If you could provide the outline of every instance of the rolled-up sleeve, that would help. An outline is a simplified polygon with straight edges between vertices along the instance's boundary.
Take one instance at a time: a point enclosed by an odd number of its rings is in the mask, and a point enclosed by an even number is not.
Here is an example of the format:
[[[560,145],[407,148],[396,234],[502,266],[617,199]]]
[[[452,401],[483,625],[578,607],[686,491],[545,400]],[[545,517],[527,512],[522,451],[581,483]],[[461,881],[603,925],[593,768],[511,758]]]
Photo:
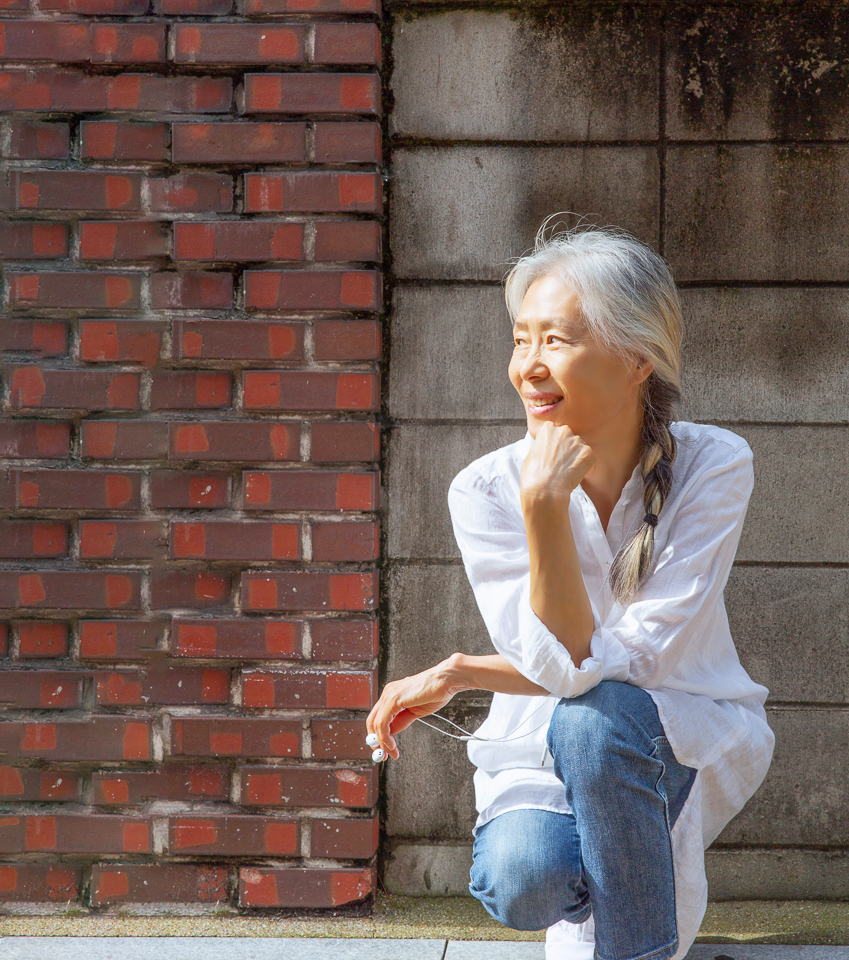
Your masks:
[[[470,584],[495,649],[527,678],[559,697],[576,697],[604,680],[619,680],[650,688],[661,684],[676,667],[696,640],[705,618],[713,616],[733,562],[752,488],[752,453],[744,443],[728,460],[703,470],[679,491],[657,531],[660,549],[653,572],[629,606],[613,605],[609,619],[603,623],[593,602],[594,631],[590,643],[591,654],[577,668],[567,650],[536,615],[531,607],[528,543],[521,515],[507,511],[499,499],[497,486],[468,468],[456,476],[449,489],[448,504],[456,538]]]

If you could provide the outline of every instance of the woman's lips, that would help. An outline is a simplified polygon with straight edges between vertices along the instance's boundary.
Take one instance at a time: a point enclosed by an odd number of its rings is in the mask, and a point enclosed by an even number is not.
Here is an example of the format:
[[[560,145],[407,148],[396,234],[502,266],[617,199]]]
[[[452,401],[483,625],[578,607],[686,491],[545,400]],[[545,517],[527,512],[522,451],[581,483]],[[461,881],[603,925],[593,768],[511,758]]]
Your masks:
[[[558,396],[557,398],[535,399],[527,398],[527,410],[533,415],[538,416],[542,416],[551,412],[563,398]]]

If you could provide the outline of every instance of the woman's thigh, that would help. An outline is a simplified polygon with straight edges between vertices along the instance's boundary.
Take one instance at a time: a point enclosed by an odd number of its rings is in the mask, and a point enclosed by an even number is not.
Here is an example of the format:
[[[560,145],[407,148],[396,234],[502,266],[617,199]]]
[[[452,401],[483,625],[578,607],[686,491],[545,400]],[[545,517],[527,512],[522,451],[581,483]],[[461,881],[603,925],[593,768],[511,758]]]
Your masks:
[[[500,815],[479,829],[475,838],[470,892],[479,899],[494,918],[512,929],[541,930],[562,919],[577,923],[586,919],[591,912],[582,866],[579,838],[571,815],[536,809],[522,809]]]

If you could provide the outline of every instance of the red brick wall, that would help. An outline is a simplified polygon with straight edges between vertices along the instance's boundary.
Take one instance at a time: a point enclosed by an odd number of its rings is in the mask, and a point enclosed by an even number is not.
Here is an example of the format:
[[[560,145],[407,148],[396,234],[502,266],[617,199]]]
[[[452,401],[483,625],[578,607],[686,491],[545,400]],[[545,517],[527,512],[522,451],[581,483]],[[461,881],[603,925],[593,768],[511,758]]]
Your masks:
[[[377,779],[363,742],[363,718],[374,691],[376,661],[378,434],[382,214],[379,0],[38,0],[0,0],[0,102],[4,175],[0,179],[0,255],[3,259],[3,417],[0,423],[0,701],[9,707],[0,735],[0,899],[102,905],[126,902],[228,902],[244,907],[331,907],[362,899],[374,890]]]

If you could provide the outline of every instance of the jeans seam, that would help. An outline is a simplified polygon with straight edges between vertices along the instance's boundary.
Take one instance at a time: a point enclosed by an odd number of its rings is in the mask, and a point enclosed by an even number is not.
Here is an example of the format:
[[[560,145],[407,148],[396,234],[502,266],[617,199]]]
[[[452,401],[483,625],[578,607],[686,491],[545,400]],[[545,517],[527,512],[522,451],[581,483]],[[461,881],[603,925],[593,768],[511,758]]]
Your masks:
[[[681,939],[677,936],[667,944],[648,953],[640,954],[630,958],[626,958],[626,960],[650,960],[652,958],[671,950],[672,952],[667,956],[672,957],[677,950]],[[594,949],[594,960],[605,960],[598,953],[597,949]]]

